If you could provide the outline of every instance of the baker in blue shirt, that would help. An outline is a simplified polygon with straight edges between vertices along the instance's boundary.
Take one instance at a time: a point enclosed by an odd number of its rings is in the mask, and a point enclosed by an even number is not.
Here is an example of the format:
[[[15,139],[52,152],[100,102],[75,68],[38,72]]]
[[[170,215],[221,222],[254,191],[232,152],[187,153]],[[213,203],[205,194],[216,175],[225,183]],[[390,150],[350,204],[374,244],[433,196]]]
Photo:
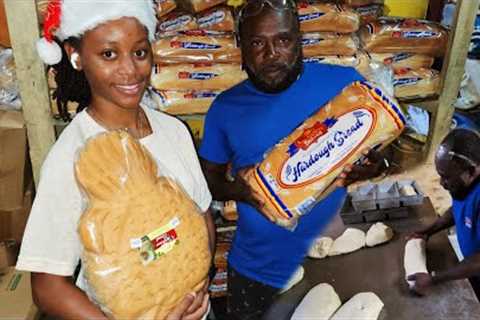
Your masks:
[[[250,78],[217,96],[206,117],[204,138],[200,150],[204,171],[214,199],[222,201],[236,200],[239,216],[236,234],[228,258],[229,267],[228,286],[228,304],[229,319],[260,319],[272,302],[275,296],[301,264],[312,242],[336,213],[346,190],[340,187],[319,203],[308,214],[301,218],[294,231],[289,231],[270,222],[261,213],[262,205],[238,173],[260,162],[267,151],[340,92],[346,86],[352,82],[364,79],[353,68],[320,64],[303,64],[302,57],[301,37],[294,0],[257,0],[248,2],[240,13],[239,24],[240,42],[243,54],[243,65]],[[378,152],[371,151],[368,155],[368,164],[346,168],[340,179],[340,184],[348,184],[361,178],[369,178],[381,173],[385,166]],[[232,174],[238,176],[233,182],[226,179],[228,164],[232,165]]]
[[[409,237],[421,237],[427,239],[432,235],[440,231],[455,225],[458,241],[464,260],[448,270],[434,271],[429,274],[425,273],[420,273],[410,276],[408,280],[416,281],[414,290],[421,295],[426,294],[430,286],[447,281],[469,278],[477,294],[480,293],[479,279],[480,273],[480,214],[480,134],[476,131],[464,128],[459,128],[451,131],[444,139],[440,145],[436,154],[435,163],[442,187],[449,191],[453,199],[451,208],[431,225],[414,233]]]

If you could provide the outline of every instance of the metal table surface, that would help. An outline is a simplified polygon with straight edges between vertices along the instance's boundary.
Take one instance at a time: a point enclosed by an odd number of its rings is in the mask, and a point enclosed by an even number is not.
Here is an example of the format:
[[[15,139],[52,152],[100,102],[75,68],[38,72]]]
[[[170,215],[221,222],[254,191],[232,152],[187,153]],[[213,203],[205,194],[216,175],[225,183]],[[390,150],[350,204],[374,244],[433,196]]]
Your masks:
[[[411,294],[405,281],[403,259],[406,235],[433,221],[436,217],[433,208],[429,199],[425,199],[423,205],[410,208],[410,217],[384,222],[395,230],[395,237],[388,243],[372,248],[365,248],[349,254],[321,259],[307,259],[304,264],[305,276],[303,280],[289,291],[280,296],[264,318],[268,320],[278,320],[289,319],[305,294],[315,285],[326,282],[334,287],[343,303],[357,293],[370,291],[376,293],[385,304],[379,319],[397,320],[429,320],[436,319],[461,320],[480,319],[480,305],[468,280],[452,281],[433,287],[427,296],[419,297]],[[457,259],[444,231],[430,238],[427,245],[428,270],[442,270],[457,263]],[[338,214],[323,235],[337,238],[346,228]],[[370,224],[355,224],[347,226],[367,231]]]

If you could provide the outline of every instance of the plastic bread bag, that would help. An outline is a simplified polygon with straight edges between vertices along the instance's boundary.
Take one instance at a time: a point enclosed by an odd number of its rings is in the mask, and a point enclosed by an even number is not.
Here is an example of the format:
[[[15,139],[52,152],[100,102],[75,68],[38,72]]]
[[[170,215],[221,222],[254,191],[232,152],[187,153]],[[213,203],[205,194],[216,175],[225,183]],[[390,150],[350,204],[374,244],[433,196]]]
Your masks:
[[[162,17],[158,24],[157,29],[160,36],[167,32],[178,31],[182,31],[193,30],[198,29],[198,25],[195,17],[191,14],[179,11],[174,11]]]
[[[201,114],[206,114],[213,101],[220,93],[220,91],[178,91],[168,90],[162,91],[158,90],[154,90],[153,97],[156,103],[156,108],[164,112],[174,115]]]
[[[154,57],[154,62],[159,63],[200,62],[241,63],[241,49],[237,47],[235,39],[232,35],[221,35],[210,32],[200,31],[183,32],[170,36],[161,38],[155,41],[152,46]]]
[[[366,82],[354,82],[304,122],[266,154],[264,160],[253,169],[246,172],[244,177],[255,193],[261,197],[265,204],[263,212],[272,222],[293,231],[300,217],[309,213],[313,207],[335,189],[335,180],[346,165],[355,163],[362,158],[362,151],[368,148],[380,150],[399,136],[405,125],[405,119],[397,102],[380,89]]]
[[[17,110],[21,109],[21,102],[19,94],[19,89],[16,74],[15,66],[12,49],[0,49],[0,105],[5,108],[10,109]]]
[[[211,8],[218,5],[226,2],[226,0],[178,0],[180,5],[184,8],[187,8],[189,11],[197,13]]]
[[[376,20],[383,15],[383,10],[384,8],[382,4],[370,4],[368,5],[362,6],[354,8],[354,10],[360,17],[360,24],[363,25],[370,23]]]
[[[304,58],[304,62],[309,63],[320,63],[336,65],[352,67],[356,69],[359,73],[364,74],[367,70],[371,61],[369,56],[364,52],[358,51],[356,55],[350,56],[323,56]]]
[[[357,53],[359,44],[357,37],[354,35],[340,34],[338,33],[321,32],[317,33],[306,33],[302,35],[302,41],[303,53],[305,57],[326,56],[336,55],[347,56],[352,56]]]
[[[378,3],[383,3],[383,0],[342,0],[343,3],[353,7],[358,7],[363,6],[370,5]]]
[[[371,53],[370,56],[372,60],[380,61],[387,65],[391,65],[394,70],[411,69],[427,68],[431,68],[434,62],[434,58],[430,56],[424,54],[406,53]]]
[[[164,65],[156,64],[152,73],[150,82],[153,87],[158,90],[194,90],[198,91],[225,90],[237,84],[247,78],[246,72],[243,71],[240,64],[205,64],[178,64]]]
[[[233,16],[232,11],[229,7],[225,6],[219,6],[198,14],[197,17],[198,24],[200,29],[212,30],[216,31],[225,32],[234,32],[235,28],[235,20]]]
[[[86,283],[89,289],[89,296],[112,319],[162,319],[190,292],[199,290],[205,283],[211,261],[206,224],[200,210],[168,171],[157,163],[149,152],[135,139],[125,131],[118,130],[100,134],[89,139],[77,155],[75,166],[76,179],[85,197],[86,205],[78,224],[78,232],[82,247],[82,262]]]
[[[175,9],[176,9],[177,5],[175,0],[153,0],[157,8],[157,16],[160,17],[161,17],[169,13]]]
[[[437,23],[425,20],[392,18],[381,18],[376,21],[368,24],[362,27],[359,32],[360,37],[364,50],[370,53],[400,53],[398,52],[424,54],[436,57],[441,57],[445,53],[448,40],[448,34],[447,29]]]
[[[438,71],[433,69],[421,68],[422,69],[412,70],[406,69],[404,70],[396,71],[394,78],[394,83],[395,95],[397,99],[404,100],[416,99],[421,98],[425,98],[437,95],[439,92],[440,80],[440,75]]]
[[[360,18],[358,14],[348,7],[338,4],[301,1],[297,4],[298,14],[298,18],[300,22],[300,28],[302,32],[327,32],[350,33],[355,32],[359,29],[360,23]]]

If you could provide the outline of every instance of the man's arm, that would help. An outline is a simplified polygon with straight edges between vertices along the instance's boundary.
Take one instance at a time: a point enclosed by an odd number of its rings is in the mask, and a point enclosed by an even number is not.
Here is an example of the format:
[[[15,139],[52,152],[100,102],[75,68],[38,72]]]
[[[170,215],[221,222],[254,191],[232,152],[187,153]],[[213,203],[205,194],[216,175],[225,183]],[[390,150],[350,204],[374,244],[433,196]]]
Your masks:
[[[216,235],[216,231],[215,226],[212,214],[209,208],[204,214],[205,216],[205,220],[207,227],[209,239],[209,247],[212,254],[213,255],[215,251]]]
[[[427,240],[429,237],[438,232],[453,226],[454,222],[453,214],[451,206],[444,214],[436,219],[434,223],[419,230],[414,232],[407,237],[407,239],[414,238],[423,238]]]

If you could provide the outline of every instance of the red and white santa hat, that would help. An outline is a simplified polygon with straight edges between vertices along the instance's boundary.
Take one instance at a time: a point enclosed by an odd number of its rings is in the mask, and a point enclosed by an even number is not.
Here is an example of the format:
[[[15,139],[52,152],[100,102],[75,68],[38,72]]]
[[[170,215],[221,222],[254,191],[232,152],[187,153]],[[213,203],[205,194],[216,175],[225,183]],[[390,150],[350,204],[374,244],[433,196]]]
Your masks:
[[[61,41],[73,36],[79,37],[89,30],[93,29],[100,24],[111,20],[115,20],[124,17],[132,17],[136,18],[147,28],[150,42],[154,40],[157,21],[154,5],[152,0],[50,0],[44,22],[44,37],[38,40],[37,45],[37,50],[40,57],[46,64],[51,65],[59,63],[62,57],[62,52],[58,44],[54,40],[55,36]]]

